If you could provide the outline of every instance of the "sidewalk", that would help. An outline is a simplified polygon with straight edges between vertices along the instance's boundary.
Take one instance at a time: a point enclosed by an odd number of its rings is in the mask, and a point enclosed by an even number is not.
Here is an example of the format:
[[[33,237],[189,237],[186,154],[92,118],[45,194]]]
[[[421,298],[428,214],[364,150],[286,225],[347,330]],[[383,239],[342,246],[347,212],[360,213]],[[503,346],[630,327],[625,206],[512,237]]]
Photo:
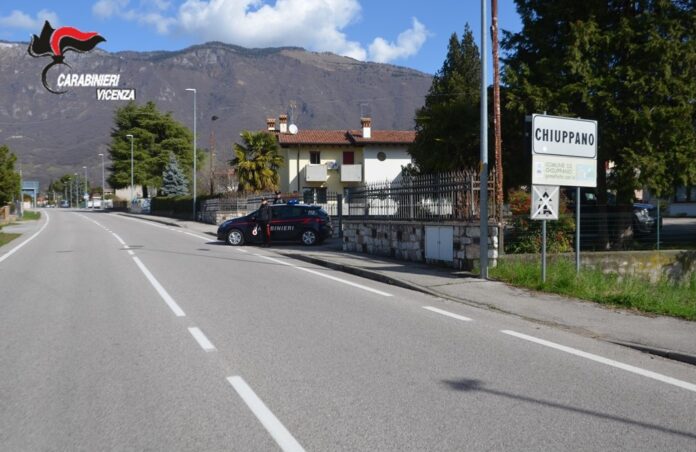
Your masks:
[[[588,336],[696,365],[696,323],[669,317],[640,315],[627,310],[607,308],[594,303],[512,287],[499,282],[479,279],[468,273],[424,264],[394,260],[363,254],[342,252],[339,239],[331,239],[321,246],[309,248],[292,244],[279,245],[270,249],[285,256],[429,294],[438,297],[511,314],[536,322],[554,326]],[[217,226],[194,222],[146,215],[123,214],[189,229],[215,237]]]

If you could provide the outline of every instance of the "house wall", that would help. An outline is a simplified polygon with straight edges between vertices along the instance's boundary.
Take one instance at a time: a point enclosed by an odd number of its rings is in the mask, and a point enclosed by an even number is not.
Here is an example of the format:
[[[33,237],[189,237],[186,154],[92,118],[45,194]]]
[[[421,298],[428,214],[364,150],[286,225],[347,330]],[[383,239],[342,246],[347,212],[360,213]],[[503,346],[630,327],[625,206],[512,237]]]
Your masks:
[[[365,163],[364,170],[364,179],[366,183],[392,181],[401,174],[401,168],[412,161],[411,157],[406,147],[390,146],[366,146],[363,151]],[[378,160],[377,155],[380,152],[384,152],[387,158],[383,161]]]
[[[330,191],[340,193],[346,188],[361,185],[357,182],[341,183],[339,169],[327,171],[327,181],[323,183],[313,182],[305,182],[303,168],[310,163],[310,151],[320,151],[320,163],[338,162],[340,168],[344,151],[351,151],[355,153],[354,164],[363,164],[363,182],[377,182],[392,181],[401,174],[402,167],[413,161],[406,147],[390,146],[367,146],[363,148],[342,146],[326,147],[313,146],[283,147],[282,154],[285,159],[286,164],[280,171],[280,190],[284,192],[302,191],[303,187],[325,187]],[[378,152],[383,152],[388,156],[384,161],[380,161],[377,157]],[[298,159],[299,152],[299,172],[297,163]]]
[[[353,147],[341,146],[328,147],[308,146],[301,146],[299,147],[289,147],[284,149],[284,154],[287,164],[281,171],[280,178],[281,191],[288,192],[292,192],[296,190],[301,192],[304,187],[326,187],[328,191],[341,193],[344,188],[358,185],[360,183],[342,183],[340,179],[340,169],[332,170],[327,170],[327,178],[326,182],[305,182],[304,167],[310,164],[310,152],[316,151],[320,151],[320,164],[327,164],[330,162],[338,162],[339,166],[342,165],[343,151],[352,151],[355,153],[354,160],[354,164],[364,164],[362,149]],[[299,149],[299,173],[297,163],[298,155]]]

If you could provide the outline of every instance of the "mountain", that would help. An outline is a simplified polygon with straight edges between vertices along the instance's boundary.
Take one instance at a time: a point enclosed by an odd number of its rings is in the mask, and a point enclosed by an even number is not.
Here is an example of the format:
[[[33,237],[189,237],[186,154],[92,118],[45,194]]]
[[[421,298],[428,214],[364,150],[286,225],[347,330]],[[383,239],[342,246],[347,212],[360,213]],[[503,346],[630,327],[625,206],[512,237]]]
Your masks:
[[[267,118],[286,113],[299,128],[334,129],[360,128],[360,115],[372,116],[374,129],[413,129],[415,111],[422,105],[433,76],[415,70],[384,64],[362,62],[333,54],[309,52],[299,48],[250,49],[214,42],[171,52],[123,52],[111,53],[98,49],[86,54],[67,53],[65,61],[71,67],[59,66],[50,69],[47,78],[54,88],[57,75],[63,72],[120,74],[119,88],[136,88],[136,102],[154,101],[160,110],[171,111],[176,119],[193,128],[193,94],[185,88],[197,88],[198,148],[208,148],[212,129],[216,137],[217,160],[221,163],[232,158],[231,147],[243,129],[258,130],[265,128]],[[88,166],[88,176],[95,186],[101,183],[101,152],[107,157],[114,110],[123,105],[124,101],[97,100],[94,88],[73,88],[66,94],[58,95],[48,92],[41,83],[41,71],[52,61],[49,57],[35,58],[27,53],[28,43],[0,42],[0,144],[7,144],[20,159],[25,179],[39,180],[43,189],[54,178],[66,173],[83,173],[83,166]],[[220,118],[212,123],[211,116]]]

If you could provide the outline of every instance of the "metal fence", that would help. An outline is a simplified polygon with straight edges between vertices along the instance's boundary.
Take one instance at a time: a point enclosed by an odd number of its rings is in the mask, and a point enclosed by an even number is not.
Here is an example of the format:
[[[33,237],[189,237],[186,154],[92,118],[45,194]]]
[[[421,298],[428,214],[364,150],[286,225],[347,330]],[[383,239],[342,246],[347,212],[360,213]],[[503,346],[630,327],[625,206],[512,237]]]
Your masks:
[[[480,180],[477,174],[471,170],[445,173],[401,177],[391,182],[367,184],[361,187],[347,191],[345,198],[344,216],[355,218],[383,218],[391,220],[408,221],[471,221],[479,218],[480,190]],[[488,188],[489,198],[489,217],[494,215],[494,182],[491,176]]]
[[[661,218],[659,222],[648,223],[642,222],[642,218],[634,213],[630,206],[583,206],[581,211],[580,230],[580,244],[582,249],[588,251],[617,251],[669,249],[696,249],[696,218]],[[541,221],[529,220],[529,214],[506,216],[504,243],[505,253],[539,253],[541,248]],[[575,228],[577,223],[574,210],[561,214],[559,221],[547,221],[547,248],[550,253],[572,252],[575,248],[576,232]]]

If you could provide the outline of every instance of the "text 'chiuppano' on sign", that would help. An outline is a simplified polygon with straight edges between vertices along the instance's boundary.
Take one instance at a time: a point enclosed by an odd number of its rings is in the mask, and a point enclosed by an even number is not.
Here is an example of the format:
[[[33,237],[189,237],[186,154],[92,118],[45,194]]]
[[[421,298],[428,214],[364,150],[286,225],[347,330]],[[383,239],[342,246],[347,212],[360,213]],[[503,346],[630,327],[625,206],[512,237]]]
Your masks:
[[[596,159],[597,151],[597,122],[592,120],[559,117],[535,114],[532,118],[532,149],[534,154],[553,155]]]

